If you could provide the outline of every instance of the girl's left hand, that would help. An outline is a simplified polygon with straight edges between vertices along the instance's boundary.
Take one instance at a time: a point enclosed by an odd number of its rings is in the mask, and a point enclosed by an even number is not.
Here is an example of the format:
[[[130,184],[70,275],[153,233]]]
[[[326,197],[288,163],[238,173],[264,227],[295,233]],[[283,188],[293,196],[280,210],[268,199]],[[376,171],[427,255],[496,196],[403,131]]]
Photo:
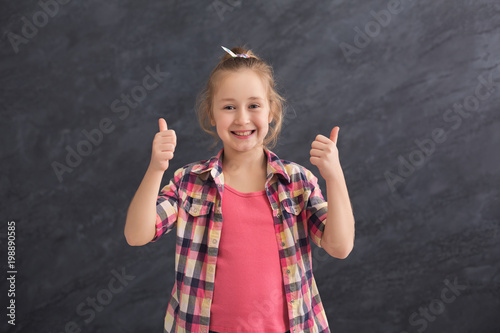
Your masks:
[[[339,177],[343,177],[343,173],[340,164],[337,146],[336,144],[338,139],[339,127],[337,126],[332,129],[329,139],[322,135],[317,135],[311,146],[310,156],[310,161],[312,164],[317,166],[322,176],[326,181],[340,179]]]

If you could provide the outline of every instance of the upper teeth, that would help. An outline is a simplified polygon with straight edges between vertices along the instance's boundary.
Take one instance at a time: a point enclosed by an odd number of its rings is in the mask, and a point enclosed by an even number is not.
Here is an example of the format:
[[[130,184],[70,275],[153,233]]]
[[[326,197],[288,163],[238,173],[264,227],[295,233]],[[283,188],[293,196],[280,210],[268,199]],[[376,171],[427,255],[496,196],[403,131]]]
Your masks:
[[[250,131],[240,132],[234,132],[235,134],[241,136],[250,135],[252,133],[251,129]]]

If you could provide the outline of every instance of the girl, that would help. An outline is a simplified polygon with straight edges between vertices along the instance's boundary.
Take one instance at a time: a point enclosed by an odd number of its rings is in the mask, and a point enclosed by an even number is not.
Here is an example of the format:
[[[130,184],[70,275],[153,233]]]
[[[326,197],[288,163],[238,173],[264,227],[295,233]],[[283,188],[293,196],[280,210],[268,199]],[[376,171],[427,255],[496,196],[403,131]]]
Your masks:
[[[198,99],[197,110],[201,128],[223,142],[223,147],[216,156],[178,168],[169,183],[158,194],[163,174],[168,168],[176,147],[176,135],[163,118],[159,119],[159,131],[154,137],[149,167],[129,207],[125,228],[125,236],[129,245],[142,245],[153,242],[176,227],[175,282],[165,315],[164,332],[277,332],[330,332],[327,318],[312,271],[312,259],[309,238],[333,257],[345,259],[352,250],[354,239],[354,219],[336,145],[339,127],[333,129],[329,138],[319,134],[311,145],[310,162],[317,166],[327,185],[328,203],[324,200],[316,177],[301,165],[281,159],[269,149],[275,145],[281,129],[284,99],[276,92],[272,68],[252,52],[238,47],[229,50],[223,47],[227,52],[212,72],[205,89]]]

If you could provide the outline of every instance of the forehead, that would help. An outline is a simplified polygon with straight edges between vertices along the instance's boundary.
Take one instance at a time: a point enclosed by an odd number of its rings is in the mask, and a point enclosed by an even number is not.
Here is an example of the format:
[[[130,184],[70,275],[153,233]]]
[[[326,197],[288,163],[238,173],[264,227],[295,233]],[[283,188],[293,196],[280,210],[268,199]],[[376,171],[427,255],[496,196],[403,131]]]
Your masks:
[[[244,70],[220,72],[216,80],[216,88],[214,92],[214,100],[218,100],[230,98],[242,98],[259,97],[263,99],[267,99],[268,90],[268,86],[264,80],[254,71],[250,69],[242,69]]]

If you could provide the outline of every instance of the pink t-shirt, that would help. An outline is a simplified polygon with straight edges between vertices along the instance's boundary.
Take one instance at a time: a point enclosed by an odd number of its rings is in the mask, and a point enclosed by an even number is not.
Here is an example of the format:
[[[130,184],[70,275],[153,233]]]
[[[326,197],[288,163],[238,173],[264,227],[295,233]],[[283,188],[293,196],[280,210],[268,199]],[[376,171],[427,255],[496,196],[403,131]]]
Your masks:
[[[259,333],[283,333],[289,329],[289,324],[286,299],[276,236],[271,207],[265,191],[242,193],[225,184],[222,200],[223,225],[217,258],[213,297],[210,314],[210,330],[222,333],[250,332]]]

